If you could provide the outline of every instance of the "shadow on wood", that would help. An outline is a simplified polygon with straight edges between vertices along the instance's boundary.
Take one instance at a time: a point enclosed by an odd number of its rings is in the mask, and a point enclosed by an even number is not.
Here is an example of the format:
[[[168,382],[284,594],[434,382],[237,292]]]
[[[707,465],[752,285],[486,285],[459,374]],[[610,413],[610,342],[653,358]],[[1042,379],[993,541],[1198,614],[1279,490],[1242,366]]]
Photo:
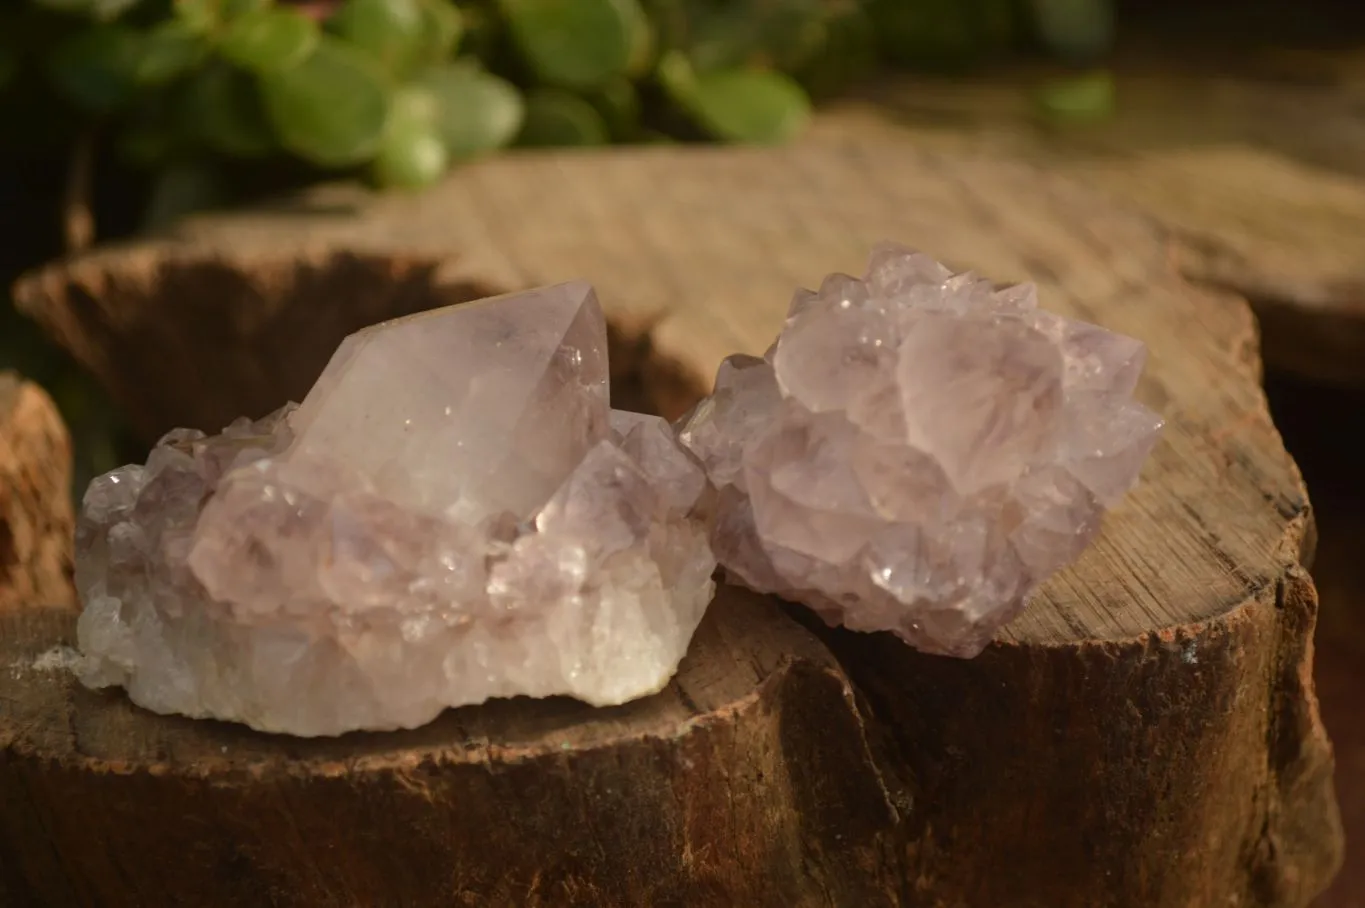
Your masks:
[[[1280,374],[1267,375],[1267,391],[1276,422],[1313,491],[1321,539],[1312,569],[1321,600],[1321,615],[1315,640],[1315,671],[1324,720],[1333,740],[1337,760],[1336,777],[1346,839],[1346,859],[1343,871],[1313,908],[1358,908],[1365,903],[1365,713],[1359,708],[1365,687],[1365,559],[1361,558],[1365,532],[1365,474],[1361,473],[1359,454],[1349,432],[1342,432],[1343,420],[1365,420],[1365,392],[1328,389]]]

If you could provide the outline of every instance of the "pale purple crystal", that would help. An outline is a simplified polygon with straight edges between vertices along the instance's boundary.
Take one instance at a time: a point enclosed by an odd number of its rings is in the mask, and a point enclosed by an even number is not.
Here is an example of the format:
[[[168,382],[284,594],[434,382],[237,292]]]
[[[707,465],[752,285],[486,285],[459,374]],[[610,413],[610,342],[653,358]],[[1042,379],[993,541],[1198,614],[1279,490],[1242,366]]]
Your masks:
[[[863,278],[831,274],[817,292],[798,290],[779,336],[764,358],[736,354],[721,364],[714,392],[676,426],[680,440],[701,462],[717,492],[711,535],[713,548],[731,580],[805,603],[829,622],[864,631],[889,630],[926,652],[967,657],[977,654],[1047,577],[1075,560],[1098,533],[1103,512],[1127,493],[1158,436],[1162,420],[1132,398],[1146,355],[1142,342],[1040,310],[1031,284],[999,289],[970,273],[957,274],[924,254],[887,243],[875,249]]]
[[[78,534],[77,579],[85,606],[78,624],[82,679],[91,686],[124,685],[135,702],[158,712],[234,720],[265,730],[312,736],[422,725],[445,708],[508,695],[569,695],[596,705],[616,704],[660,690],[674,672],[713,593],[713,560],[698,511],[707,480],[661,418],[609,411],[605,322],[591,287],[570,283],[422,314],[366,329],[346,339],[304,402],[258,422],[239,420],[218,436],[177,429],[157,444],[145,466],[126,466],[93,481],[86,495]]]

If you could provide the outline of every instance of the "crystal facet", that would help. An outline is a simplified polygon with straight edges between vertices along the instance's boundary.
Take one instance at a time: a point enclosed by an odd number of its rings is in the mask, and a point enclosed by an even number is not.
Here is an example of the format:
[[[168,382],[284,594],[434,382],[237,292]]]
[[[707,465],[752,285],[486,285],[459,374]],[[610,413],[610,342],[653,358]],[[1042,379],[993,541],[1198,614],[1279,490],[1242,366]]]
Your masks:
[[[817,291],[797,291],[784,326],[765,358],[733,355],[721,365],[713,392],[676,426],[680,441],[700,460],[717,492],[710,538],[727,576],[750,587],[806,603],[828,621],[860,631],[889,630],[926,652],[967,657],[978,653],[1045,578],[1075,560],[1098,532],[1102,513],[1128,491],[1159,434],[1161,419],[1131,398],[1142,369],[1146,348],[1136,340],[1040,310],[1031,284],[1000,289],[970,273],[957,274],[922,253],[885,243],[874,251],[863,278],[831,274]]]
[[[85,606],[78,625],[82,679],[91,686],[124,685],[135,702],[158,712],[236,720],[263,730],[310,736],[423,725],[443,709],[496,697],[569,695],[596,705],[616,704],[660,690],[674,672],[713,593],[711,555],[699,509],[706,477],[661,419],[609,410],[605,321],[590,286],[567,284],[434,311],[368,328],[345,340],[304,402],[258,422],[239,420],[218,436],[177,429],[156,445],[145,466],[127,466],[94,480],[86,495],[78,533],[77,579]]]

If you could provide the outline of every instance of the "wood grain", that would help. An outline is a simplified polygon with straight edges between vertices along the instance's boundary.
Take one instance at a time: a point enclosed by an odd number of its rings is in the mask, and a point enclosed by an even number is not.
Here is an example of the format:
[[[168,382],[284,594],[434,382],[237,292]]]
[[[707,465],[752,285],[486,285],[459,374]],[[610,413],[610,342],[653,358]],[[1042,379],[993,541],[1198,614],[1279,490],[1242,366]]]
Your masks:
[[[1081,182],[1160,221],[1174,241],[1172,250],[1181,271],[1193,280],[1233,291],[1249,299],[1263,325],[1267,363],[1313,379],[1345,386],[1365,387],[1365,166],[1365,120],[1359,101],[1365,94],[1365,66],[1356,55],[1327,73],[1328,57],[1305,73],[1302,58],[1264,62],[1241,74],[1182,71],[1163,59],[1160,68],[1120,63],[1117,76],[1118,112],[1106,122],[1068,127],[1048,126],[1039,120],[1027,87],[1043,82],[1044,72],[1008,71],[969,80],[898,79],[880,83],[819,119],[817,129],[830,135],[897,133],[954,153],[985,149],[1028,159]]]
[[[73,605],[70,583],[72,532],[70,440],[67,431],[50,398],[36,385],[23,381],[15,373],[0,372],[0,614],[30,603],[64,606]]]
[[[1045,306],[1145,339],[1152,355],[1139,395],[1169,421],[1138,488],[1108,519],[1102,536],[1078,564],[1056,576],[980,659],[964,662],[919,656],[887,637],[814,630],[831,658],[802,657],[822,679],[829,708],[807,722],[798,698],[763,699],[753,718],[776,711],[781,757],[759,718],[706,720],[730,742],[698,766],[683,759],[698,723],[662,735],[655,705],[637,705],[613,720],[621,744],[569,744],[567,755],[525,775],[515,727],[473,725],[473,716],[539,708],[500,704],[436,726],[447,752],[468,756],[431,763],[420,785],[468,799],[471,815],[533,825],[517,812],[542,810],[550,819],[518,841],[544,868],[533,881],[520,858],[480,847],[450,801],[429,817],[403,813],[409,786],[354,762],[343,777],[292,743],[272,742],[251,773],[201,769],[201,750],[152,743],[174,722],[146,717],[91,762],[69,732],[100,710],[127,709],[51,681],[65,720],[14,738],[23,687],[0,699],[0,730],[10,728],[0,779],[24,779],[26,817],[55,831],[43,836],[89,893],[126,895],[132,888],[69,842],[76,805],[58,791],[101,792],[105,807],[132,821],[136,801],[102,769],[118,756],[147,799],[164,779],[223,772],[199,791],[227,791],[240,824],[258,821],[278,762],[297,783],[265,824],[300,832],[253,832],[261,848],[233,856],[219,836],[160,895],[221,874],[226,860],[260,885],[309,883],[315,902],[275,895],[276,904],[348,904],[381,891],[355,879],[401,862],[439,858],[478,904],[897,905],[1307,905],[1342,859],[1329,749],[1310,681],[1316,594],[1301,564],[1312,553],[1311,511],[1300,477],[1270,421],[1260,389],[1255,321],[1238,297],[1191,287],[1175,269],[1177,241],[1156,223],[1035,165],[986,155],[941,154],[887,133],[857,138],[825,132],[785,150],[662,149],[510,156],[464,169],[423,197],[378,197],[334,187],[258,212],[191,222],[177,236],[94,253],[21,281],[20,303],[77,352],[97,348],[90,309],[136,322],[138,301],[102,302],[98,291],[141,258],[250,257],[297,248],[344,250],[346,255],[450,258],[433,272],[432,283],[511,289],[579,277],[595,282],[619,338],[675,370],[675,403],[705,386],[724,354],[762,351],[778,328],[792,289],[834,270],[856,271],[872,242],[894,238],[995,278],[1037,280]],[[194,829],[214,827],[216,806],[172,820],[162,816],[118,856],[138,867]],[[390,809],[412,821],[413,834],[366,857],[322,817],[369,823]],[[173,368],[128,367],[85,353],[113,388],[177,380]],[[428,873],[389,879],[394,903],[437,904],[442,890]],[[753,640],[726,650],[694,647],[688,672],[731,674]],[[55,893],[57,865],[32,845],[16,884]],[[235,748],[268,747],[243,731],[191,725],[175,733]],[[188,400],[145,413],[147,430],[218,413]],[[713,795],[722,779],[750,779],[762,807]],[[61,639],[68,629],[25,621],[26,653]],[[678,804],[711,804],[680,849]],[[737,619],[723,595],[708,620],[718,629]],[[632,854],[659,870],[646,880],[621,862]],[[24,820],[0,836],[0,850],[17,848]],[[805,753],[815,746],[839,750],[826,763]],[[780,648],[797,645],[771,616]],[[593,800],[564,806],[573,791],[591,791]],[[420,749],[392,758],[427,765]],[[196,335],[187,325],[162,329],[188,340]],[[265,844],[291,854],[287,869]],[[764,673],[743,676],[764,691]],[[608,721],[580,710],[574,721]],[[163,299],[158,318],[177,317]]]

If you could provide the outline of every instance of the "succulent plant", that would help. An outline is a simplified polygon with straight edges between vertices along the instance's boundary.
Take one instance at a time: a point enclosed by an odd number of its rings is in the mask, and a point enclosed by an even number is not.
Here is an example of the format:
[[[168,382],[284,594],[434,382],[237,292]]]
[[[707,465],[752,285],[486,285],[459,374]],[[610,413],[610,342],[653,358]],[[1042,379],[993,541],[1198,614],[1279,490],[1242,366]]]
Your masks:
[[[256,191],[276,191],[326,174],[363,175],[384,189],[415,190],[439,180],[448,169],[511,145],[552,146],[665,141],[782,142],[801,132],[813,101],[838,92],[882,62],[954,67],[1031,35],[1068,60],[1092,65],[1112,37],[1111,0],[599,0],[11,0],[0,5],[0,114],[8,125],[4,154],[29,161],[58,159],[83,142],[96,144],[102,168],[116,167],[120,207],[142,209],[139,216],[96,217],[107,233],[162,226],[194,210],[241,201]],[[34,356],[41,342],[0,302],[0,368],[20,364],[61,393],[73,420],[105,411],[86,401],[94,392]],[[1038,99],[1045,110],[1071,120],[1089,115],[1112,100],[1103,74],[1050,86]]]

